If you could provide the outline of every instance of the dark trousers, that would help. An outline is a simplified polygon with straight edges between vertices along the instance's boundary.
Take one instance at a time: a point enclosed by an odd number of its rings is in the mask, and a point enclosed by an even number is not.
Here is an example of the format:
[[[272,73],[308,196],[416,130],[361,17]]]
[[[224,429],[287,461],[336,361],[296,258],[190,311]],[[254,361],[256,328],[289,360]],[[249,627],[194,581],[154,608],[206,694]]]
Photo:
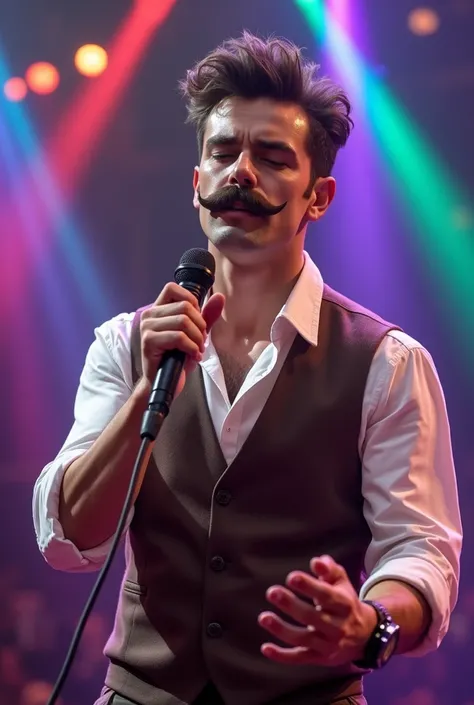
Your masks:
[[[205,688],[192,705],[225,705],[225,702],[215,688],[210,684]],[[104,689],[102,696],[94,705],[136,705],[138,704],[116,693],[114,693],[108,689]],[[363,695],[352,696],[336,700],[327,705],[367,705],[367,701]]]
[[[205,687],[196,700],[194,700],[192,705],[225,705],[225,702],[217,691],[213,686],[210,685]],[[109,699],[105,700],[101,699],[94,705],[138,705],[135,702],[123,697],[117,693],[108,692]]]

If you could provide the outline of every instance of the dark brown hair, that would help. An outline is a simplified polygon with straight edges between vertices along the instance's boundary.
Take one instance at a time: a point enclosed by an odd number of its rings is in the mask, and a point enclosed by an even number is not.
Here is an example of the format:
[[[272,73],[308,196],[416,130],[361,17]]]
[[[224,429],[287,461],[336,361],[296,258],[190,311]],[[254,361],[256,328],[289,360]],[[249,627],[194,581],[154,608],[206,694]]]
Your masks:
[[[353,126],[350,102],[344,91],[329,79],[317,75],[320,66],[303,58],[300,48],[285,39],[271,38],[264,40],[244,30],[241,37],[227,40],[187,72],[187,76],[179,85],[187,101],[188,121],[196,126],[199,151],[202,155],[204,133],[208,116],[222,101],[233,96],[249,99],[265,97],[278,101],[298,104],[305,112],[309,120],[308,153],[311,159],[311,190],[317,177],[329,176],[333,168],[338,150],[345,145]]]

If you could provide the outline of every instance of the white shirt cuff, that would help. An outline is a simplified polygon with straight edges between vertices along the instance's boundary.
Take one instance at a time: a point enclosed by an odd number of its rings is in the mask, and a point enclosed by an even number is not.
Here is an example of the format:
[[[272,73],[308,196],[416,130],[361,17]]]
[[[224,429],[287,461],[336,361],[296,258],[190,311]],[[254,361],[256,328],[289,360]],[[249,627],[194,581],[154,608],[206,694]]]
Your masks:
[[[449,565],[444,576],[436,565],[422,558],[403,557],[390,560],[372,573],[363,585],[360,591],[360,599],[366,599],[367,594],[374,585],[386,580],[390,580],[404,582],[417,589],[426,600],[432,610],[432,620],[429,630],[422,642],[414,649],[404,655],[420,657],[436,649],[440,644],[448,629],[451,612],[457,600],[457,581]]]
[[[34,523],[37,541],[40,551],[47,562],[53,569],[69,572],[90,572],[99,570],[103,564],[113,541],[113,537],[96,547],[81,552],[74,543],[65,537],[64,532],[59,520],[59,500],[62,481],[65,472],[71,463],[83,454],[84,450],[77,449],[64,454],[55,461],[46,466],[35,484],[33,502]],[[132,507],[125,526],[127,530],[133,516],[134,508]]]

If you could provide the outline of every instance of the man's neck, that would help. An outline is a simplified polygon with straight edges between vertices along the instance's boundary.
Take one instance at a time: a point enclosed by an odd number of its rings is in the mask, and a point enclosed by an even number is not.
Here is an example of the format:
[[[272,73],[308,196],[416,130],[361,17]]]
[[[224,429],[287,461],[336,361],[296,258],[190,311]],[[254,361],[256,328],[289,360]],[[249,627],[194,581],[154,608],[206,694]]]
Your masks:
[[[268,263],[252,266],[235,264],[213,249],[213,253],[216,259],[216,278],[213,290],[225,294],[226,302],[222,316],[213,329],[213,338],[229,345],[246,342],[248,346],[258,341],[269,340],[272,323],[286,301],[300,274],[304,260],[302,252],[284,257],[279,261],[274,260]]]

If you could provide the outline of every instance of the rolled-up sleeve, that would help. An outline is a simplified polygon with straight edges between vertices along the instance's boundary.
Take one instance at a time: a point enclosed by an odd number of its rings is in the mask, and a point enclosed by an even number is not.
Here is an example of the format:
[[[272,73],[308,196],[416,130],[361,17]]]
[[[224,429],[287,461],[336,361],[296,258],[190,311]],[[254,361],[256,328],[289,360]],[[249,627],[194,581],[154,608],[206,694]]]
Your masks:
[[[418,589],[428,602],[432,613],[431,627],[422,643],[408,655],[421,656],[436,648],[447,632],[452,611],[457,602],[462,531],[449,425],[444,395],[435,366],[428,352],[416,341],[400,332],[391,332],[385,339],[376,354],[368,377],[364,402],[360,447],[362,462],[362,487],[364,498],[364,513],[372,534],[372,540],[366,555],[366,570],[368,577],[360,592],[362,600],[373,585],[384,580],[397,580],[405,582]]]
[[[130,350],[130,336],[133,314],[121,314],[95,329],[95,338],[88,351],[78,387],[74,408],[74,423],[63,446],[54,460],[45,466],[35,483],[33,491],[33,520],[38,546],[47,563],[57,570],[76,572],[86,572],[99,569],[106,558],[112,539],[92,549],[82,552],[65,536],[59,520],[59,499],[63,476],[70,464],[89,449],[131,394],[132,388]],[[133,515],[133,508],[128,516],[127,529]]]

